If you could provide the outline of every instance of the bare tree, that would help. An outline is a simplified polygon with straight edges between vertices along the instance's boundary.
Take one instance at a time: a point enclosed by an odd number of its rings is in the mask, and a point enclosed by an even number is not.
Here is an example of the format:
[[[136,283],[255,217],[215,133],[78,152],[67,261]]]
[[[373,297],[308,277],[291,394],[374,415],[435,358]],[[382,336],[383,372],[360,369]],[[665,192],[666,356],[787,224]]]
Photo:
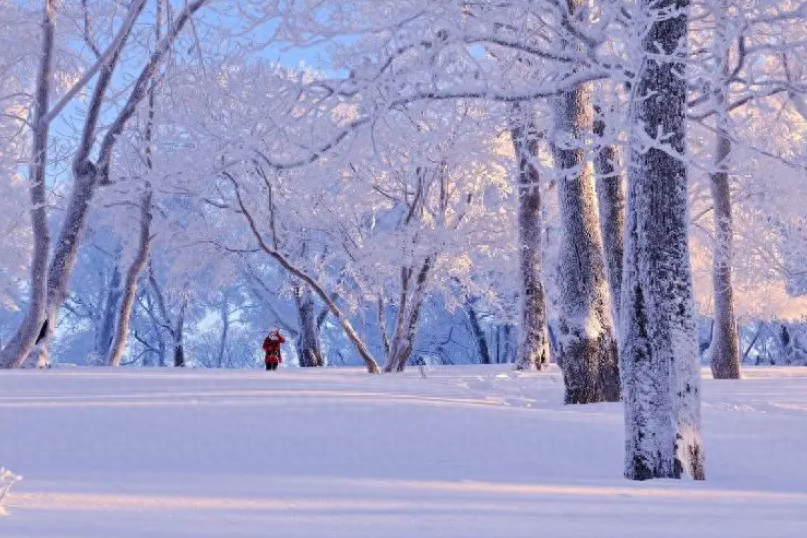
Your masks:
[[[47,312],[47,284],[46,279],[50,245],[50,235],[48,230],[45,173],[47,164],[49,124],[45,119],[48,112],[50,93],[53,76],[52,70],[54,45],[56,0],[45,0],[42,18],[42,41],[39,68],[37,74],[33,116],[31,124],[32,144],[31,161],[29,165],[29,193],[31,204],[30,212],[34,243],[31,267],[31,280],[29,286],[30,301],[26,315],[16,333],[0,353],[0,367],[7,368],[19,366],[32,350],[35,343],[43,330]]]
[[[137,286],[140,275],[147,263],[151,244],[151,234],[153,191],[150,179],[146,179],[139,205],[139,236],[136,253],[127,271],[115,329],[115,334],[108,356],[107,363],[112,366],[119,366],[125,352],[130,322],[137,291]],[[153,171],[152,147],[154,126],[157,81],[152,78],[148,92],[148,116],[145,131],[145,151],[147,174]],[[162,12],[161,8],[162,0],[156,0],[155,39],[159,43],[161,36]]]
[[[59,310],[66,296],[69,279],[74,266],[82,234],[96,189],[111,182],[110,172],[115,147],[124,129],[142,101],[147,95],[153,77],[181,31],[198,10],[210,0],[195,0],[188,3],[172,21],[165,36],[158,43],[133,84],[121,109],[98,144],[98,157],[94,162],[90,157],[95,148],[102,104],[108,99],[113,72],[119,61],[122,48],[131,29],[130,24],[120,47],[112,55],[108,63],[101,68],[88,108],[79,145],[73,163],[74,182],[48,272],[48,308],[45,334],[48,342],[54,330]],[[139,14],[146,2],[141,1],[133,5]],[[44,361],[44,352],[39,361]]]

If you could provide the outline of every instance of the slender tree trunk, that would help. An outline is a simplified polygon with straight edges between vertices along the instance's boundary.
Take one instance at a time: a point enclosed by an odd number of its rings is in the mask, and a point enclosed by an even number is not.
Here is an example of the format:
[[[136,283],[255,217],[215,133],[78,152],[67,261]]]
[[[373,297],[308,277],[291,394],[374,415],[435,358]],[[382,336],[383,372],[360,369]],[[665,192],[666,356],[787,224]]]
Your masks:
[[[713,258],[713,291],[715,307],[713,337],[709,351],[712,372],[715,379],[740,379],[740,351],[738,330],[734,308],[732,277],[733,253],[733,223],[731,197],[729,182],[729,160],[732,149],[732,142],[728,131],[730,121],[727,98],[729,71],[729,56],[726,52],[723,56],[722,76],[721,85],[716,96],[717,105],[719,111],[715,145],[715,163],[716,171],[710,175],[710,185],[713,202],[715,227],[715,236]],[[716,14],[719,21],[727,14],[723,12]]]
[[[516,356],[515,357],[516,352],[512,336],[513,331],[514,327],[510,324],[506,324],[503,328],[504,348],[503,353],[504,363],[515,362]]]
[[[387,331],[386,322],[386,311],[383,297],[379,294],[377,304],[377,313],[380,336],[384,353],[384,356],[388,356],[390,351],[390,343]]]
[[[103,311],[101,315],[100,324],[96,335],[95,352],[101,360],[109,356],[109,351],[111,347],[114,336],[115,322],[115,310],[122,295],[121,284],[121,275],[117,259],[109,283],[109,288],[106,294]]]
[[[186,362],[184,348],[184,335],[185,315],[188,301],[186,293],[183,298],[176,324],[173,333],[173,363],[174,367],[186,367]]]
[[[114,338],[108,357],[108,364],[115,367],[119,366],[125,352],[131,317],[135,299],[137,295],[137,285],[139,277],[148,260],[151,240],[152,200],[152,194],[150,186],[146,186],[146,191],[142,197],[140,211],[140,233],[137,252],[128,270],[116,324]]]
[[[710,183],[714,207],[715,223],[715,240],[713,260],[713,291],[715,304],[714,319],[714,332],[709,352],[712,372],[715,379],[740,379],[738,331],[734,309],[732,277],[733,241],[733,223],[729,183],[727,171],[723,170],[710,175]],[[728,156],[731,150],[731,140],[724,131],[719,130],[716,156],[721,164]]]
[[[226,347],[229,334],[230,324],[230,314],[228,306],[228,302],[224,300],[219,311],[222,324],[222,329],[219,341],[219,346],[217,355],[216,366],[220,369],[226,366],[224,359],[226,351]]]
[[[313,297],[309,287],[303,284],[297,286],[295,292],[300,330],[300,343],[299,347],[300,355],[300,367],[321,367],[325,365],[323,354],[321,350],[321,345],[317,323],[317,319]]]
[[[411,286],[412,269],[406,267],[402,271],[402,285],[401,302],[398,313],[398,319],[384,370],[386,372],[403,371],[410,357],[412,352],[422,305],[425,295],[427,281],[433,262],[433,257],[429,256],[424,262],[417,274],[414,284],[414,289],[409,293]]]
[[[532,108],[520,105],[511,105],[511,136],[517,164],[518,232],[520,265],[521,305],[521,320],[519,346],[515,365],[518,370],[539,369],[548,362],[548,347],[546,337],[546,316],[545,295],[541,277],[543,263],[542,246],[543,220],[541,210],[540,178],[536,162],[538,155],[538,134],[532,118]]]
[[[55,10],[58,0],[46,0],[44,4],[42,23],[42,41],[32,122],[32,155],[29,167],[29,194],[31,206],[30,212],[33,235],[33,247],[28,309],[20,327],[0,353],[0,367],[7,368],[19,367],[32,350],[40,334],[49,332],[47,326],[43,326],[47,319],[47,270],[49,258],[50,240],[47,218],[47,208],[45,176],[47,160],[49,125],[44,119],[48,113],[52,72],[55,26]]]
[[[623,178],[618,169],[619,148],[612,144],[605,144],[600,146],[594,157],[594,166],[596,178],[596,185],[604,258],[613,312],[615,321],[619,320],[622,276],[622,267],[624,251],[625,197],[623,187]],[[604,137],[606,129],[605,121],[601,118],[596,118],[594,122],[594,134],[601,139]]]
[[[561,230],[559,250],[559,275],[560,307],[558,345],[559,363],[564,373],[566,404],[581,404],[620,400],[617,342],[615,338],[603,258],[594,181],[591,169],[585,161],[584,140],[592,131],[591,84],[585,84],[559,96],[555,104],[556,111],[552,148],[556,165],[561,175],[558,182]]]
[[[491,364],[492,362],[488,343],[479,321],[478,316],[472,304],[470,302],[466,304],[466,310],[469,320],[472,332],[476,341],[481,363],[484,364]]]
[[[154,313],[154,301],[152,298],[150,293],[146,293],[146,306],[149,317],[152,323],[152,328],[155,334],[157,340],[158,358],[158,367],[166,367],[167,346],[164,336],[163,327]],[[149,280],[154,288],[153,276],[149,270]]]
[[[700,380],[696,323],[688,240],[687,168],[684,159],[686,148],[686,61],[689,0],[641,0],[645,15],[637,24],[650,25],[641,42],[645,55],[638,77],[632,109],[631,155],[628,177],[628,202],[620,332],[620,353],[626,433],[625,476],[630,479],[679,478],[686,471],[695,479],[705,479],[700,410]],[[661,135],[667,151],[646,144],[646,139]],[[659,11],[670,14],[658,18]]]

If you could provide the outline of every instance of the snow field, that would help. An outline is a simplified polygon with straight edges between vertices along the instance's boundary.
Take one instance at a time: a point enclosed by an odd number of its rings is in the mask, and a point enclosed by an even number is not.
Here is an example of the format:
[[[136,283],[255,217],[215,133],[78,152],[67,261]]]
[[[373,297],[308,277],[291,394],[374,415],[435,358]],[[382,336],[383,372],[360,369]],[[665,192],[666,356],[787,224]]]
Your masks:
[[[622,479],[623,423],[620,405],[563,406],[560,372],[515,373],[503,366],[430,368],[424,380],[416,369],[401,375],[370,376],[358,369],[250,371],[59,369],[46,372],[14,371],[0,375],[0,465],[25,478],[5,501],[10,517],[0,518],[2,538],[279,537],[524,537],[547,534],[556,537],[795,537],[807,537],[807,368],[760,368],[747,370],[742,382],[703,380],[707,482],[674,481],[630,482]]]

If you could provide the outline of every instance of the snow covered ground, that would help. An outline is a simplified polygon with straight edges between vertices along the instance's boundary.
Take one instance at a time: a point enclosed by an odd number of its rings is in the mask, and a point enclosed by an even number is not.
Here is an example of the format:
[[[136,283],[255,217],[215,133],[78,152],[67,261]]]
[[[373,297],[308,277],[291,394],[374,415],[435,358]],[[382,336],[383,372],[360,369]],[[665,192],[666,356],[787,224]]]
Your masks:
[[[807,537],[807,368],[755,368],[740,382],[704,382],[704,406],[708,482],[664,481],[633,483],[621,479],[623,434],[620,405],[562,407],[562,382],[557,371],[523,375],[493,366],[430,369],[425,380],[416,369],[403,375],[370,376],[356,369],[282,370],[278,372],[64,369],[43,372],[15,371],[0,374],[0,465],[24,476],[6,502],[10,515],[0,519],[1,538],[317,537],[384,538],[405,537],[680,537]]]

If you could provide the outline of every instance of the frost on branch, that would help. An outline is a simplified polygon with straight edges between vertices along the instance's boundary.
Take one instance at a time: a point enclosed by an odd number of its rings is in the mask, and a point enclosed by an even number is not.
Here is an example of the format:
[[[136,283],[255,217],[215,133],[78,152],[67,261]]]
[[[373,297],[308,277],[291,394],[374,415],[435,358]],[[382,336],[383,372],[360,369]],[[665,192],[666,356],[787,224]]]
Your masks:
[[[0,515],[7,515],[3,505],[5,499],[9,494],[13,485],[22,480],[22,477],[14,474],[5,468],[0,468]]]

